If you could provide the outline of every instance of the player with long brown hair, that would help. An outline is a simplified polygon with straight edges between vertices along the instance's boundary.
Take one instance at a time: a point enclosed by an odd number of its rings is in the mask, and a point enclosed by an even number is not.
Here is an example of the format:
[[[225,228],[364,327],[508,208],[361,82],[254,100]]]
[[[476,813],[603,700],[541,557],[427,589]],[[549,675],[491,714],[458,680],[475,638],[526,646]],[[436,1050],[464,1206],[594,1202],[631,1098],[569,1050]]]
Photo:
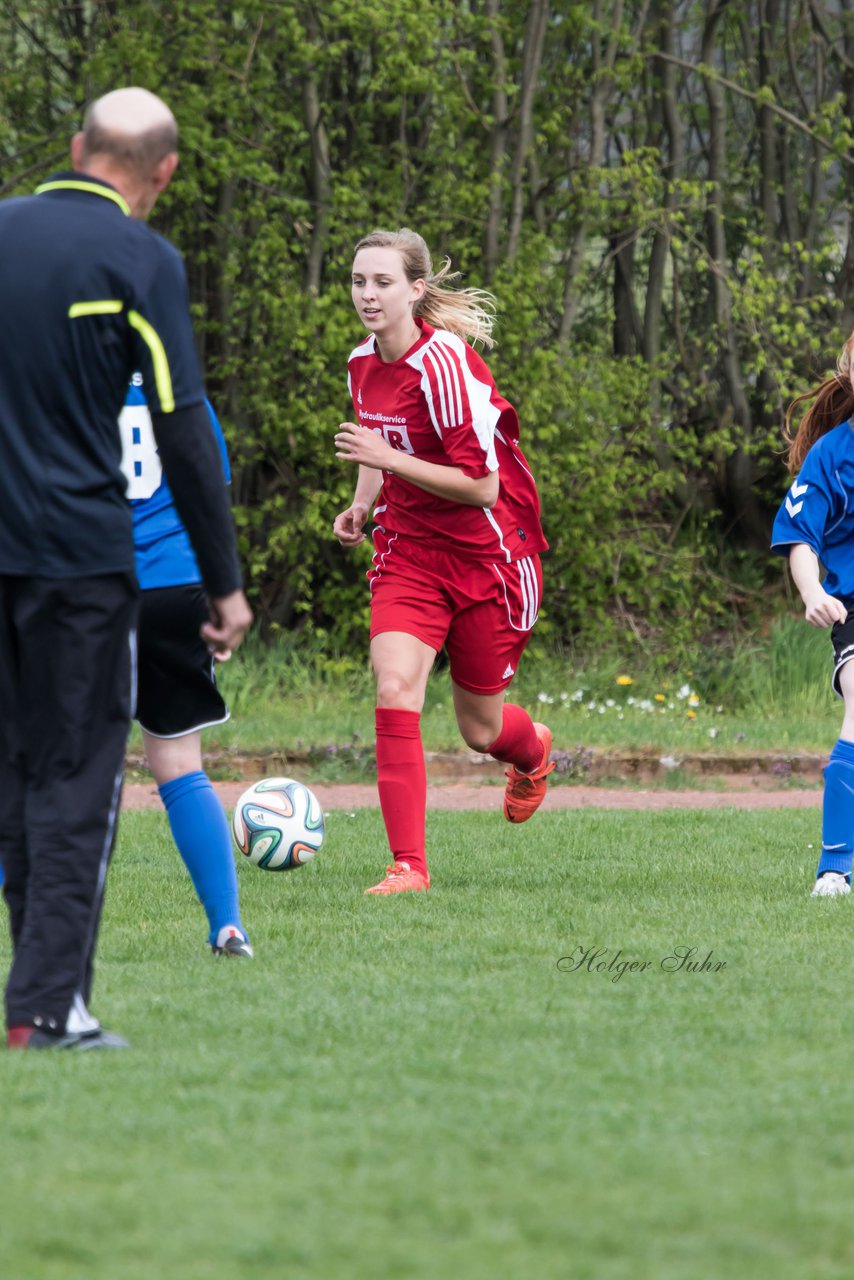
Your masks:
[[[853,333],[842,348],[835,373],[794,400],[786,416],[787,459],[793,482],[774,521],[772,550],[788,556],[792,577],[803,600],[806,621],[819,628],[831,627],[834,662],[831,687],[844,703],[843,725],[824,772],[822,847],[813,896],[837,896],[850,893],[854,838],[854,664],[854,487],[854,388],[851,362],[854,343]],[[797,411],[807,406],[795,428]],[[821,567],[827,572],[822,582]]]

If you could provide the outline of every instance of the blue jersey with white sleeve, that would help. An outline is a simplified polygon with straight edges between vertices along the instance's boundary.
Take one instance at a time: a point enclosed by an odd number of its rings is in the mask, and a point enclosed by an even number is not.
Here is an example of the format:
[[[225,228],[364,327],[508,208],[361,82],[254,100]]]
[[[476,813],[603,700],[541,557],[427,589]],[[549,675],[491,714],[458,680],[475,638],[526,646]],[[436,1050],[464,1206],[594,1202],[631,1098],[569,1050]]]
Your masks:
[[[820,437],[811,447],[775,518],[772,534],[772,551],[787,556],[792,544],[805,543],[813,549],[826,571],[823,587],[828,594],[846,601],[854,601],[854,421],[847,421]]]
[[[142,376],[138,373],[133,376],[119,420],[122,449],[122,470],[128,483],[126,493],[132,512],[136,573],[141,590],[200,583],[201,575],[189,537],[175,507],[173,497],[162,468],[154,437],[151,418],[142,385]],[[230,472],[225,441],[219,422],[210,403],[205,401],[211,423],[221,454],[225,481],[230,484]]]

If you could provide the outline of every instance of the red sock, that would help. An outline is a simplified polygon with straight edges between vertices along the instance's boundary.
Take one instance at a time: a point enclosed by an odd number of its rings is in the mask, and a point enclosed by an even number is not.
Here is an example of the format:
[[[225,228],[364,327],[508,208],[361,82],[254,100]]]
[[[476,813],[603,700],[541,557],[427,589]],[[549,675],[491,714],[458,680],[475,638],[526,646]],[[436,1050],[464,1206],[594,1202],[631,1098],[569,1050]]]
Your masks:
[[[9,1049],[25,1049],[32,1034],[35,1028],[30,1025],[9,1027],[7,1031],[7,1045]]]
[[[501,733],[488,749],[488,753],[500,761],[512,764],[521,771],[527,773],[533,772],[542,762],[543,746],[537,736],[532,719],[524,709],[514,704],[505,703],[503,707],[503,719]]]
[[[425,847],[426,788],[426,770],[420,730],[420,713],[400,709],[377,707],[375,711],[377,772],[380,804],[391,850],[395,861],[406,861],[412,869],[428,876]]]

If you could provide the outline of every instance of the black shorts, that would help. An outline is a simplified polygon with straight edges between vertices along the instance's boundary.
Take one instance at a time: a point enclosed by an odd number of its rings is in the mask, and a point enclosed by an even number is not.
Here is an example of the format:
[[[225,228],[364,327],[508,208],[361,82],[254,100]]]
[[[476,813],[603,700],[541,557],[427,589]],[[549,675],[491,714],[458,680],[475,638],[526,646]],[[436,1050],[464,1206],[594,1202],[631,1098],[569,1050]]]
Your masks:
[[[145,731],[155,737],[174,738],[226,721],[230,713],[216,687],[214,672],[215,663],[200,635],[200,628],[210,615],[207,598],[201,584],[142,590],[138,634],[137,720]]]
[[[849,611],[844,623],[834,623],[831,632],[831,637],[834,653],[834,668],[832,676],[832,689],[840,699],[843,696],[839,684],[839,673],[842,667],[854,657],[854,608],[851,601],[843,601]]]

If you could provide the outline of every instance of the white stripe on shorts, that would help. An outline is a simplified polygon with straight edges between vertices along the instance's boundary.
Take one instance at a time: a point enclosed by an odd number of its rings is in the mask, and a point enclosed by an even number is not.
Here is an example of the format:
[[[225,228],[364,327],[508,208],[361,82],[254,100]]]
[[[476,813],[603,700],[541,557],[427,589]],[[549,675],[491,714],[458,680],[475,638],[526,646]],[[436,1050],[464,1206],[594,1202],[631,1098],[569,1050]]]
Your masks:
[[[536,572],[530,557],[526,557],[513,563],[508,568],[518,567],[520,589],[522,598],[522,608],[519,626],[513,621],[507,589],[507,583],[501,567],[493,562],[492,567],[502,584],[509,625],[514,631],[529,632],[537,621],[539,600]]]

